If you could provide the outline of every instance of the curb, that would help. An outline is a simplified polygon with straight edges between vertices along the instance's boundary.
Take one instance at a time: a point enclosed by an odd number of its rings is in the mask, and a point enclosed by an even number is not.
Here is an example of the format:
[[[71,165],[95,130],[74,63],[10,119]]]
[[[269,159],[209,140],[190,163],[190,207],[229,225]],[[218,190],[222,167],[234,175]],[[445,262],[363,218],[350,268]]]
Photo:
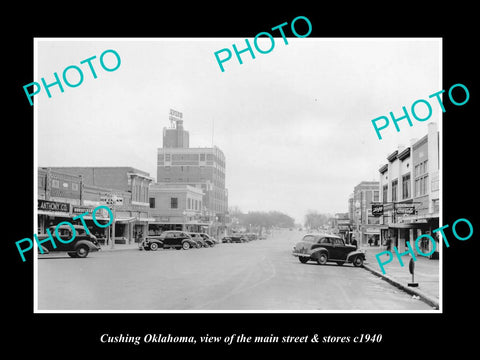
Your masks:
[[[100,252],[106,252],[117,251],[134,250],[138,250],[138,247],[116,247],[112,249],[109,245],[108,247],[102,247],[100,250]]]
[[[373,274],[379,277],[398,288],[411,295],[415,295],[419,297],[423,301],[437,310],[439,309],[439,301],[424,293],[414,288],[409,287],[402,284],[396,280],[376,270],[365,264],[364,263],[363,268],[369,271]]]

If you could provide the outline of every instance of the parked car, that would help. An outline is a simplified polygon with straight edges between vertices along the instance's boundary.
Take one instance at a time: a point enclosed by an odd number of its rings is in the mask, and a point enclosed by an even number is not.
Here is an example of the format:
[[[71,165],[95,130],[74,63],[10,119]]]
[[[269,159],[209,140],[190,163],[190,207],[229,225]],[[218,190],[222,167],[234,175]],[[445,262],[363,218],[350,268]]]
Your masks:
[[[90,252],[100,250],[101,248],[95,236],[91,234],[87,234],[83,226],[77,225],[73,225],[75,232],[75,237],[72,241],[68,241],[73,237],[72,228],[68,225],[59,225],[57,231],[58,235],[64,242],[59,241],[55,233],[56,226],[52,226],[48,228],[54,240],[56,247],[53,246],[52,241],[47,241],[42,244],[42,249],[46,249],[47,253],[59,251],[65,251],[72,258],[86,258]],[[42,235],[38,235],[38,240],[41,241],[46,239],[50,236],[47,234]]]
[[[188,234],[196,244],[197,245],[196,247],[198,248],[203,247],[207,247],[207,245],[203,238],[199,233],[189,232]]]
[[[359,250],[354,246],[345,244],[344,240],[338,236],[329,234],[307,234],[294,246],[292,254],[297,257],[301,263],[305,263],[310,260],[315,261],[322,266],[328,262],[335,262],[339,265],[343,265],[345,262],[350,263],[357,267],[362,266],[365,259],[365,251]]]
[[[145,238],[139,245],[140,250],[145,249],[143,250],[147,250],[155,251],[159,249],[159,248],[163,248],[163,238],[159,235],[150,235]]]
[[[249,241],[256,240],[258,238],[257,234],[253,233],[245,233],[247,234],[243,234],[248,238]]]
[[[163,242],[163,248],[165,249],[172,248],[188,250],[189,249],[197,246],[197,242],[192,239],[188,233],[181,231],[170,230],[162,233],[160,236]]]
[[[227,243],[241,243],[246,242],[249,240],[242,234],[232,234],[234,235],[227,236],[223,238],[222,242]]]
[[[207,245],[212,247],[216,244],[216,240],[212,237],[205,233],[199,233],[200,237],[201,235]]]

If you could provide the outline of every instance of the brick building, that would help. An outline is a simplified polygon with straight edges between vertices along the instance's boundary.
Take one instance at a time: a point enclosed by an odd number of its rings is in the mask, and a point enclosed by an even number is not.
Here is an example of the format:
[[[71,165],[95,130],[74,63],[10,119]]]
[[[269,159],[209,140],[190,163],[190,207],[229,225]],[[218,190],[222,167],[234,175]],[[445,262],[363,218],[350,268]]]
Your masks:
[[[111,203],[115,218],[114,224],[114,230],[111,235],[115,237],[115,241],[119,243],[130,243],[138,241],[140,237],[148,234],[148,222],[153,219],[149,217],[149,188],[150,184],[153,180],[146,172],[130,167],[53,167],[51,170],[80,178],[83,186],[81,205],[94,207],[106,203]]]

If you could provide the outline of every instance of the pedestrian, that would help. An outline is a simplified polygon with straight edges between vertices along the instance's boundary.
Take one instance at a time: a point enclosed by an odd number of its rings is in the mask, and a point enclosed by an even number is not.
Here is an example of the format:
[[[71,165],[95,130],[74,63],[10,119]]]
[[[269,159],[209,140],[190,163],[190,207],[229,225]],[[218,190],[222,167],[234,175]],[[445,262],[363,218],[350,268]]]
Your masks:
[[[392,241],[390,237],[388,237],[386,241],[387,249],[389,252],[391,249],[391,243]]]
[[[352,238],[352,243],[351,241],[352,245],[354,245],[356,249],[357,247],[357,241],[355,237],[353,235]]]

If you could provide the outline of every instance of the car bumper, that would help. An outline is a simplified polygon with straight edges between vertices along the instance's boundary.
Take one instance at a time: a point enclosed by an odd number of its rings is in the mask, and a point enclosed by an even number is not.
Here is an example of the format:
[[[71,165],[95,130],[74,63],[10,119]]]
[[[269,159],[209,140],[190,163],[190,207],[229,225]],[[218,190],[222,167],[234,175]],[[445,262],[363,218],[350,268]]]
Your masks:
[[[310,257],[310,255],[306,253],[300,252],[294,249],[292,252],[292,255],[296,257]]]

